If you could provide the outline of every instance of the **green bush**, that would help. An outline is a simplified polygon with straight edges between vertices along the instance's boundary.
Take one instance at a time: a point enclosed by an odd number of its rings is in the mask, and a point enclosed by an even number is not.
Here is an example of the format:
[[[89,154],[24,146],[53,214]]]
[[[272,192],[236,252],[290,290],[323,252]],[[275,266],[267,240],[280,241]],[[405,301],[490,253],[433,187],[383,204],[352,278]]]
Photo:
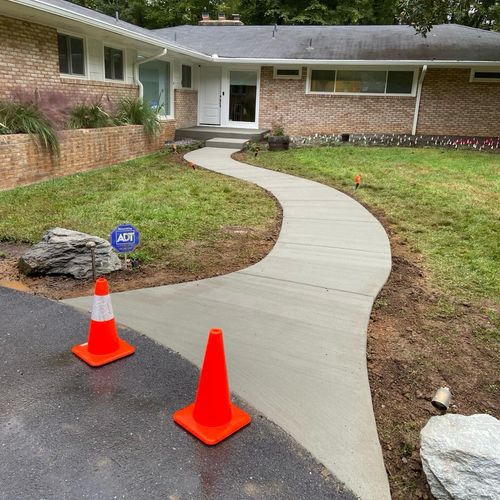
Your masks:
[[[79,104],[71,111],[70,115],[69,126],[74,129],[96,128],[107,127],[116,125],[115,120],[102,108],[100,103],[96,103],[92,104]]]
[[[148,104],[137,98],[130,98],[128,99],[124,99],[119,103],[117,117],[118,121],[123,124],[128,124],[143,125],[145,133],[150,137],[153,137],[158,135],[160,131],[160,124],[157,113],[160,110],[151,108]]]
[[[52,153],[59,154],[59,143],[54,129],[52,125],[36,105],[32,103],[25,104],[10,102],[4,102],[0,101],[0,134],[21,134],[23,133],[30,134],[35,140]]]

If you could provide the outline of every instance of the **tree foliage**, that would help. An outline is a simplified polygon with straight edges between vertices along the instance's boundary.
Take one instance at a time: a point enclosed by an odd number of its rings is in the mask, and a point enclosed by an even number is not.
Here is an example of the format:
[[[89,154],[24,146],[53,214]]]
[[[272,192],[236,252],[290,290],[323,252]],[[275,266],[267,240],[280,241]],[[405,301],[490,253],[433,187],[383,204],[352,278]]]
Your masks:
[[[121,19],[151,29],[186,24],[197,24],[203,10],[207,9],[213,19],[220,11],[228,16],[236,12],[241,14],[242,21],[246,24],[260,25],[265,24],[336,25],[363,24],[384,24],[405,23],[414,25],[417,32],[425,36],[434,24],[447,23],[455,23],[485,29],[500,30],[500,0],[295,0],[118,0],[72,0],[73,2],[113,16],[118,12]]]

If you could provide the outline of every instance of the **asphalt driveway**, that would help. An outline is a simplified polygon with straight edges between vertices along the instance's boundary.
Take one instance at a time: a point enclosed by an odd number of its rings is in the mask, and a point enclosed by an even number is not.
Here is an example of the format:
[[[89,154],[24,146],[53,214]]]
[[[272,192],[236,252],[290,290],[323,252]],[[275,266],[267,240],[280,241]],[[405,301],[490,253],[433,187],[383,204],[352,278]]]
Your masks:
[[[89,317],[66,305],[0,287],[0,382],[1,392],[0,419],[0,499],[78,498],[183,499],[272,499],[353,499],[353,495],[341,487],[324,468],[283,431],[243,402],[235,400],[252,415],[252,424],[216,447],[207,447],[173,423],[171,414],[194,400],[199,370],[176,353],[129,329],[121,328],[120,335],[136,347],[136,355],[97,369],[90,368],[70,353],[71,346],[86,339]]]

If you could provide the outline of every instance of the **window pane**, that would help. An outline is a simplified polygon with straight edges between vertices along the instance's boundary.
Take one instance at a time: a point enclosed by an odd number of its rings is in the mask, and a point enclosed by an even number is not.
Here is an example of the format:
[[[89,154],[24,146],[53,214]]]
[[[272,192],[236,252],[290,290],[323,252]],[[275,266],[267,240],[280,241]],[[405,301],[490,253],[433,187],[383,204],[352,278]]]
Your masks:
[[[386,71],[338,71],[337,77],[336,92],[369,93],[384,93],[386,80]]]
[[[387,86],[386,93],[394,93],[411,94],[412,90],[413,79],[414,73],[409,71],[389,71],[388,73]]]
[[[299,70],[297,69],[277,69],[276,72],[277,75],[282,76],[298,76],[299,74]]]
[[[191,88],[191,66],[186,65],[182,65],[182,75],[181,86],[184,88]]]
[[[486,72],[476,71],[474,74],[474,78],[489,79],[500,79],[500,72]]]
[[[119,80],[123,80],[123,51],[114,49],[111,49],[114,72],[113,78]]]
[[[256,104],[256,93],[257,75],[255,71],[230,71],[230,90],[229,117],[231,121],[250,122],[255,122]]]
[[[69,73],[68,49],[68,44],[67,39],[68,37],[64,35],[58,34],[58,41],[59,63],[59,71],[62,73]]]
[[[311,86],[310,90],[316,92],[334,92],[335,84],[335,70],[311,70]]]
[[[143,100],[147,103],[161,115],[170,115],[170,63],[159,61],[152,61],[139,66],[139,78],[143,86]]]
[[[111,60],[112,58],[111,53],[111,49],[105,46],[104,50],[104,54],[105,72],[105,78],[110,79],[112,78],[112,67]]]
[[[84,66],[84,61],[83,40],[76,38],[70,38],[71,62],[71,73],[74,74],[85,75]]]

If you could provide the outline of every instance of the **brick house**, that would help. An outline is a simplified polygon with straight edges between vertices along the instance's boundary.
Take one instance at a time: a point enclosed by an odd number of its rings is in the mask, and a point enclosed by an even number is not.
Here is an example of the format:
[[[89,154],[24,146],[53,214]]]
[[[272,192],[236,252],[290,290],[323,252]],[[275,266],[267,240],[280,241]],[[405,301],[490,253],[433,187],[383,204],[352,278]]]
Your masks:
[[[388,133],[453,135],[500,136],[500,34],[456,25],[437,25],[425,39],[406,26],[245,26],[238,20],[202,20],[199,26],[181,26],[156,30],[147,30],[62,0],[0,0],[0,99],[12,99],[19,90],[60,92],[74,100],[103,99],[112,102],[124,96],[138,95],[160,109],[159,114],[176,129],[197,126],[266,129],[279,122],[292,135],[351,133]]]

